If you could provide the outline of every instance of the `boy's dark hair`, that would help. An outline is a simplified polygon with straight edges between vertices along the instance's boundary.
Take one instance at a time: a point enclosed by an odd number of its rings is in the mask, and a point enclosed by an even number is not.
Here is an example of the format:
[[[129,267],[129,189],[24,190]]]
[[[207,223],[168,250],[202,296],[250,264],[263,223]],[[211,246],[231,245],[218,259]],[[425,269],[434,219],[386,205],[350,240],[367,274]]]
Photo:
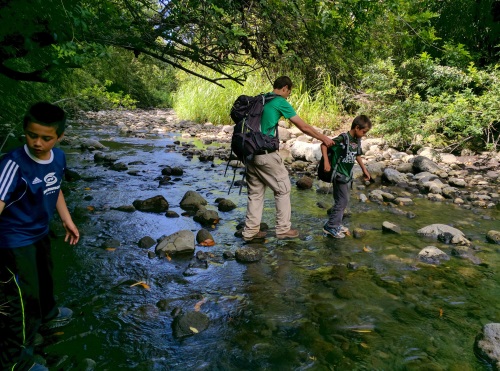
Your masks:
[[[288,86],[289,89],[292,89],[292,84],[293,86],[291,79],[287,76],[279,76],[275,81],[273,85],[273,89],[281,89],[286,86]]]
[[[369,118],[365,115],[360,115],[356,117],[355,118],[352,123],[351,128],[352,129],[356,129],[354,128],[359,127],[360,129],[364,129],[367,128],[371,129],[372,125],[372,124]]]
[[[32,105],[24,116],[23,125],[24,130],[29,123],[35,123],[46,126],[56,127],[56,134],[60,137],[64,133],[66,120],[66,115],[64,110],[57,106],[46,102],[39,102]]]

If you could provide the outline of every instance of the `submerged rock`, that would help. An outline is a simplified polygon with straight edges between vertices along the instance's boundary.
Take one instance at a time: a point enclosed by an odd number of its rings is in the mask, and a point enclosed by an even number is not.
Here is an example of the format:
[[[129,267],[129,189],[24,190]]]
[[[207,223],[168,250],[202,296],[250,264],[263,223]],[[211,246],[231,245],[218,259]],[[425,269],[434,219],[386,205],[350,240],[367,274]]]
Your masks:
[[[419,252],[418,256],[420,260],[426,263],[433,264],[440,264],[442,260],[449,260],[450,258],[446,253],[439,249],[434,246],[427,246]]]
[[[173,335],[177,338],[181,338],[194,335],[199,333],[207,329],[209,325],[209,319],[207,315],[203,313],[196,311],[191,311],[184,314],[181,314],[175,317],[172,323]]]

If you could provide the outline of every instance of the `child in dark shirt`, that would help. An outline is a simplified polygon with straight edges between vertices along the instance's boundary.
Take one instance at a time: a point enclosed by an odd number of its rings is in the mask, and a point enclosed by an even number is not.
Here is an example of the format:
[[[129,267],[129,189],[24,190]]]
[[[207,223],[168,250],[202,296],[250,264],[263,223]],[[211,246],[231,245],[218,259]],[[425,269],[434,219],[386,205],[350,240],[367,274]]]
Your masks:
[[[353,120],[350,131],[346,133],[348,137],[348,143],[343,144],[348,146],[346,156],[339,161],[335,172],[346,179],[350,179],[347,183],[333,180],[333,187],[334,205],[328,221],[323,225],[323,234],[331,236],[335,238],[344,238],[348,230],[342,223],[344,211],[348,204],[350,184],[352,181],[351,172],[356,160],[363,172],[365,181],[369,181],[371,177],[362,160],[361,155],[360,140],[371,129],[372,125],[368,117],[364,115],[360,115]],[[342,135],[334,139],[335,143],[330,149],[334,155],[328,153],[328,148],[322,144],[321,149],[324,160],[324,169],[325,173],[330,172],[332,168],[336,164],[338,159],[342,156],[344,150],[340,146],[342,139]],[[330,157],[332,160],[330,164]]]
[[[49,223],[56,209],[66,231],[65,241],[73,245],[79,241],[79,231],[73,222],[61,190],[61,184],[66,164],[64,152],[54,147],[62,138],[65,128],[66,115],[62,109],[49,103],[40,102],[33,105],[25,115],[23,125],[26,138],[26,145],[8,153],[0,159],[0,261],[0,302],[2,306],[0,316],[0,365],[2,370],[47,370],[47,368],[34,362],[33,351],[35,336],[42,323],[68,320],[73,313],[69,308],[57,307],[53,292],[53,286],[51,249],[49,235]]]

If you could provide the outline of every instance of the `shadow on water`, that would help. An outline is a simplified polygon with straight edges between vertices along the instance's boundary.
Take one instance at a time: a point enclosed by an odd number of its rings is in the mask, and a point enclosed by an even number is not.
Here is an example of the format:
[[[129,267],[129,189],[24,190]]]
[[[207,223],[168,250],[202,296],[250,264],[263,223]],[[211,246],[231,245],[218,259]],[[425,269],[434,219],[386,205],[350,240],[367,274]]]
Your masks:
[[[365,228],[367,234],[360,239],[335,240],[321,236],[321,227],[326,218],[326,210],[318,207],[317,202],[331,202],[331,196],[294,189],[292,195],[293,225],[301,230],[301,238],[294,241],[277,241],[272,232],[262,248],[263,261],[246,265],[222,258],[222,253],[242,247],[242,241],[233,236],[237,224],[244,219],[247,195],[234,191],[227,197],[230,176],[223,177],[225,163],[200,162],[165,148],[179,138],[175,136],[151,136],[144,139],[121,137],[112,132],[99,133],[92,128],[72,128],[80,136],[97,138],[124,162],[136,173],[118,172],[93,162],[93,154],[65,147],[69,166],[85,179],[66,184],[66,199],[83,236],[79,244],[72,249],[59,238],[54,242],[56,285],[59,302],[74,309],[75,315],[70,325],[47,334],[43,346],[50,366],[56,369],[73,369],[85,365],[86,359],[95,360],[97,370],[137,369],[142,370],[186,369],[207,370],[278,370],[334,369],[345,370],[448,369],[473,370],[486,368],[473,354],[474,339],[486,322],[499,322],[499,259],[496,247],[486,243],[484,237],[487,231],[498,227],[499,210],[468,210],[449,204],[434,203],[416,198],[416,205],[404,208],[417,214],[413,219],[394,214],[389,206],[358,202],[356,195],[364,191],[352,190],[351,213],[346,225]],[[191,257],[153,258],[136,244],[144,235],[156,238],[185,229],[196,232],[202,227],[190,217],[168,218],[161,214],[117,212],[113,208],[161,194],[169,201],[170,209],[181,215],[180,201],[187,190],[195,190],[204,196],[213,210],[217,196],[229,198],[239,206],[233,212],[219,212],[222,221],[211,232],[217,245],[197,248],[212,254],[208,268],[196,270],[196,275],[183,275]],[[438,267],[417,262],[417,254],[424,246],[435,245],[450,254],[451,246],[419,238],[415,230],[432,223],[451,224],[462,230],[472,241],[483,264],[475,266],[470,260],[454,257]],[[191,312],[197,308],[209,317],[210,325],[206,331],[183,339],[173,338],[171,312],[176,308]],[[160,188],[156,179],[166,165],[183,167],[185,175]],[[272,226],[274,222],[274,202],[268,193],[263,221]],[[381,225],[386,219],[402,227],[401,236],[382,233]],[[117,240],[114,247],[102,248],[102,243],[110,239]]]

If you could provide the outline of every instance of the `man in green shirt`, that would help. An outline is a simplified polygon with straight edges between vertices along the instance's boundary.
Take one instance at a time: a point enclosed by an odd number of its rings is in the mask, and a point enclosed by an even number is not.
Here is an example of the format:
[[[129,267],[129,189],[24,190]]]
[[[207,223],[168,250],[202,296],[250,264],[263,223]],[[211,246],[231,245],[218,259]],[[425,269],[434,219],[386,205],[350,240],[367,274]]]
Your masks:
[[[244,240],[248,242],[258,238],[264,238],[266,233],[260,230],[260,224],[263,212],[265,191],[267,187],[273,189],[276,206],[276,235],[278,239],[295,238],[299,236],[299,231],[291,228],[291,207],[290,198],[291,184],[288,173],[281,158],[277,152],[266,151],[260,154],[256,154],[247,167],[248,202],[244,229],[242,235]],[[329,147],[333,145],[332,139],[325,135],[320,133],[301,119],[287,100],[291,92],[292,82],[288,76],[280,76],[273,84],[273,93],[277,95],[274,99],[265,104],[261,120],[261,130],[264,134],[276,135],[278,121],[282,117],[290,120],[302,132],[323,142],[325,146]]]

